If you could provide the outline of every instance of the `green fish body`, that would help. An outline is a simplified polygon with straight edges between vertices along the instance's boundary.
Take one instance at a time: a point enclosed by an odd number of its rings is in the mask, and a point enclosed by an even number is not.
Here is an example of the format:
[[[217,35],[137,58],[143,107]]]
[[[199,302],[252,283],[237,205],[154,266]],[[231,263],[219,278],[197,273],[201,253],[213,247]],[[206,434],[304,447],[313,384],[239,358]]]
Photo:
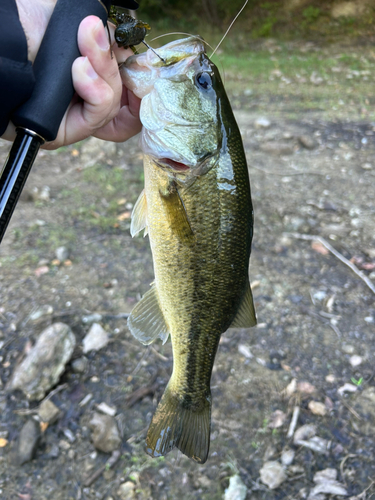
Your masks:
[[[156,280],[132,312],[127,323],[133,335],[145,345],[159,337],[165,342],[170,333],[173,347],[173,373],[152,420],[147,437],[147,452],[153,457],[164,455],[175,447],[197,462],[205,463],[209,452],[211,402],[210,381],[214,361],[221,334],[231,327],[250,327],[257,324],[248,274],[253,227],[253,214],[247,165],[240,133],[217,69],[207,57],[201,39],[193,37],[171,43],[157,50],[166,62],[165,66],[150,52],[129,58],[123,71],[123,77],[127,86],[141,98],[142,144],[144,154],[145,188],[134,207],[131,231],[133,235],[143,229],[149,233]]]

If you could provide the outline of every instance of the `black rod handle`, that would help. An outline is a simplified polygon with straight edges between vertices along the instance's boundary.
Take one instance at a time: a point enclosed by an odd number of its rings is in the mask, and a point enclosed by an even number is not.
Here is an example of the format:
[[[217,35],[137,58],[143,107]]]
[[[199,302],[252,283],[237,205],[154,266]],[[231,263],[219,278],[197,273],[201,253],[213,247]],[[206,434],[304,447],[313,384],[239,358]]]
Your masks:
[[[71,70],[72,65],[75,59],[80,56],[77,41],[77,32],[81,21],[88,15],[95,15],[101,18],[105,26],[111,1],[89,0],[58,0],[51,17],[33,66],[36,81],[32,97],[13,114],[12,121],[17,126],[29,129],[40,135],[47,141],[51,141],[55,139],[63,116],[74,94]]]

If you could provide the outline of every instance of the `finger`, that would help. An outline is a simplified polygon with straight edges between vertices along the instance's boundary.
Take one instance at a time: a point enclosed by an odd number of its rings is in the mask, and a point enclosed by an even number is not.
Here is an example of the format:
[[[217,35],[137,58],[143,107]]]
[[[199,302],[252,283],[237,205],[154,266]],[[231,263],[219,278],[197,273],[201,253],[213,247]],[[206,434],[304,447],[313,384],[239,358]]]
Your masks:
[[[142,125],[139,119],[139,112],[141,100],[125,87],[124,86],[122,100],[121,104],[122,106],[116,117],[106,125],[97,131],[94,136],[104,140],[110,140],[116,142],[124,142],[141,131]]]
[[[96,73],[112,87],[116,97],[120,98],[122,89],[121,81],[119,77],[118,64],[116,58],[111,56],[110,45],[108,39],[108,35],[101,21],[96,16],[87,16],[81,23],[78,32],[78,44],[81,54],[89,59]]]
[[[99,128],[103,126],[117,114],[120,108],[120,96],[115,101],[113,91],[109,84],[97,74],[87,57],[80,57],[74,61],[72,69],[73,84],[80,99],[76,97],[72,102],[64,116],[59,128],[59,132],[55,141],[46,145],[46,149],[53,149],[63,144],[70,144],[81,140],[91,135]]]

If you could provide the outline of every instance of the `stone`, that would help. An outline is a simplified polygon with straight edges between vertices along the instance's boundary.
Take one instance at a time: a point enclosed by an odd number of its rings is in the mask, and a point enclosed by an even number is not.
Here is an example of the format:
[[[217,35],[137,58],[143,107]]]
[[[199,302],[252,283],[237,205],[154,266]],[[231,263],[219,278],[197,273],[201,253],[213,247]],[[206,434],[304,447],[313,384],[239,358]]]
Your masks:
[[[269,119],[265,117],[260,117],[255,120],[255,126],[258,128],[269,128],[271,125],[271,123]]]
[[[118,490],[117,489],[117,494],[120,500],[131,500],[136,499],[136,491],[135,493],[136,486],[133,482],[129,481],[126,482],[121,484]]]
[[[64,370],[73,353],[76,342],[75,336],[68,325],[61,323],[54,323],[43,331],[25,358],[15,369],[7,388],[9,390],[21,389],[30,400],[39,400],[43,399],[49,389],[55,386]]]
[[[44,400],[40,405],[38,410],[38,414],[41,421],[46,422],[50,425],[56,422],[60,417],[62,413],[50,400]]]
[[[361,431],[365,435],[371,437],[375,435],[375,387],[370,387],[365,389],[360,393],[355,402],[353,406],[355,410],[360,416],[362,418],[361,423]]]
[[[361,356],[357,355],[354,355],[350,357],[349,362],[350,363],[352,367],[356,367],[363,363],[363,358]]]
[[[307,135],[303,135],[298,137],[298,141],[300,145],[306,149],[311,150],[315,149],[317,146],[317,144],[314,138],[310,136]]]
[[[326,415],[327,411],[327,409],[323,403],[315,401],[310,401],[308,405],[309,410],[314,414],[317,415],[322,416]]]
[[[84,356],[74,359],[71,364],[72,370],[76,373],[84,373],[88,370],[88,366],[89,364],[88,359]]]
[[[295,455],[295,451],[289,448],[284,448],[281,455],[281,462],[283,466],[287,466],[291,465],[294,459]]]
[[[320,494],[325,494],[347,496],[347,492],[344,486],[336,480],[337,476],[337,470],[332,468],[328,468],[315,473],[313,480],[317,485],[311,490],[309,495],[308,500],[316,500]]]
[[[97,351],[106,346],[109,340],[107,332],[102,328],[100,324],[96,323],[93,323],[89,331],[86,335],[83,340],[83,352],[86,353],[92,350]]]
[[[245,500],[247,493],[247,488],[238,474],[230,477],[229,484],[228,488],[224,491],[224,500]]]
[[[115,416],[117,411],[115,407],[112,407],[108,405],[104,402],[101,402],[101,403],[97,405],[97,409],[103,413],[113,417]]]
[[[301,441],[308,439],[316,435],[316,427],[311,424],[307,424],[302,426],[300,428],[296,430],[293,440],[294,444],[299,445]]]
[[[270,461],[266,462],[260,470],[260,477],[261,481],[265,484],[271,489],[275,489],[279,487],[287,478],[287,476],[284,467],[277,461]]]
[[[55,254],[56,257],[61,263],[69,258],[69,251],[66,246],[61,246],[56,249]]]
[[[24,463],[28,462],[34,458],[37,448],[41,434],[39,423],[34,420],[35,419],[31,419],[26,422],[22,428],[18,439],[18,443],[16,457],[16,461],[19,465],[23,465]]]
[[[95,448],[106,453],[110,453],[118,448],[121,443],[121,439],[116,421],[113,417],[95,412],[90,421],[89,426],[92,431],[91,437]]]

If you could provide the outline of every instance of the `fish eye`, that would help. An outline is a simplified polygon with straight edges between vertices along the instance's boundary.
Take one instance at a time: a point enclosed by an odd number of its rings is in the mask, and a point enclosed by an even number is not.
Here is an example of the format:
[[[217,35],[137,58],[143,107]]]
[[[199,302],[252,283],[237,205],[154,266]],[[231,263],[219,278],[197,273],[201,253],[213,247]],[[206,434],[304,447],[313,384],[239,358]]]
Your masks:
[[[212,79],[210,74],[206,72],[202,72],[197,74],[195,79],[197,84],[203,89],[206,90],[208,90],[212,88],[212,83],[213,85]]]

